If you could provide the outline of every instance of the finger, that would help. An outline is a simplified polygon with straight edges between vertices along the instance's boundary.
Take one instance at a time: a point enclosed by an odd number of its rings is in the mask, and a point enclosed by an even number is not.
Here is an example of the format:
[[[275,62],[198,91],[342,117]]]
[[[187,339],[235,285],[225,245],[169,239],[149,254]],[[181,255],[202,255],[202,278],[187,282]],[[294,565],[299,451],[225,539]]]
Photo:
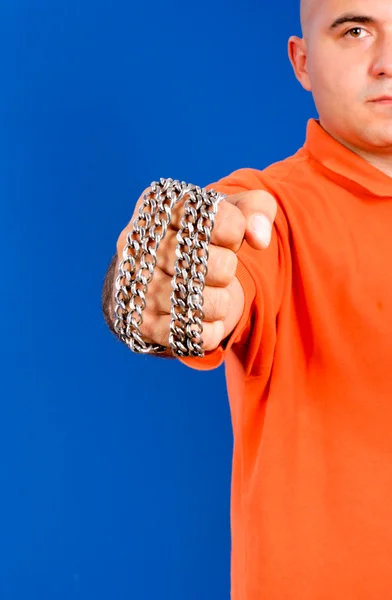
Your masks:
[[[127,243],[127,236],[129,232],[133,230],[134,224],[135,219],[137,219],[139,211],[143,204],[146,196],[149,192],[151,188],[146,188],[137,201],[133,209],[133,213],[130,220],[120,233],[118,237],[116,245],[117,249],[117,253],[119,257],[122,257],[122,253]]]
[[[272,228],[277,212],[277,202],[274,196],[265,190],[249,190],[237,194],[227,195],[225,201],[218,203],[214,226],[211,237],[211,243],[230,249],[235,252],[239,250],[242,244],[244,237],[249,244],[256,249],[264,249],[270,244]],[[180,228],[180,221],[184,210],[183,203],[174,207],[171,227],[176,230]],[[253,217],[257,217],[255,223]]]
[[[269,193],[263,190],[252,190],[227,197],[226,201],[235,206],[241,211],[244,216],[246,223],[245,239],[254,249],[262,249],[267,247],[270,242],[272,231],[272,225],[276,217],[277,211],[277,203],[275,198]]]
[[[231,250],[234,252],[238,252],[241,246],[245,234],[246,226],[246,219],[239,209],[233,204],[224,200],[218,204],[210,239],[211,244],[217,245]],[[181,203],[174,207],[173,214],[170,227],[177,232],[181,227],[181,219],[184,213],[184,205]],[[211,222],[207,220],[204,224],[211,228]]]
[[[238,252],[244,238],[246,227],[246,220],[242,213],[232,203],[226,202],[219,202],[210,241],[214,244],[230,249],[235,252]],[[126,244],[127,233],[133,230],[135,220],[138,218],[140,209],[151,188],[146,188],[136,203],[133,214],[130,220],[121,232],[117,241],[117,252],[120,257]],[[177,231],[182,227],[181,221],[184,215],[186,197],[174,205],[172,210],[169,229]]]
[[[221,287],[226,287],[235,275],[237,267],[237,257],[235,253],[229,249],[210,244],[208,249],[207,274],[205,280],[206,285]],[[166,275],[173,276],[174,272],[175,263],[177,259],[176,254],[176,247],[178,243],[175,231],[168,230],[166,236],[162,242],[157,253],[157,268],[161,269]],[[199,256],[205,252],[200,251]]]
[[[230,195],[225,201],[219,203],[213,229],[211,235],[211,244],[225,248],[237,254],[242,244],[246,230],[246,219],[239,208],[230,202]]]
[[[144,190],[137,201],[133,209],[133,213],[131,218],[120,234],[117,243],[117,252],[121,253],[126,244],[126,239],[128,232],[134,228],[134,223],[140,216],[140,211],[146,199],[150,197],[155,197],[155,194],[151,194],[151,186],[150,186]],[[177,201],[173,207],[170,216],[170,227],[175,230],[179,230],[182,226],[181,221],[184,215],[185,209],[185,202],[189,195],[185,195],[185,197]],[[150,213],[150,209],[147,205],[144,209],[145,212]],[[166,215],[164,220],[167,220]]]
[[[153,281],[150,283],[148,292],[146,296],[146,310],[157,315],[166,315],[170,314],[171,306],[172,305],[170,297],[173,290],[172,285],[172,278],[166,275],[158,268],[154,274]],[[202,307],[205,321],[210,322],[225,319],[229,311],[231,298],[229,292],[226,288],[222,288],[206,286],[203,291],[202,295],[204,301]]]
[[[169,343],[170,323],[171,319],[170,315],[166,315],[158,316],[151,313],[146,309],[143,313],[143,323],[140,328],[143,339],[147,343],[153,343],[168,347]],[[218,347],[224,335],[224,326],[223,322],[219,320],[211,323],[207,322],[203,322],[203,330],[202,334],[203,348],[206,351],[211,351]]]

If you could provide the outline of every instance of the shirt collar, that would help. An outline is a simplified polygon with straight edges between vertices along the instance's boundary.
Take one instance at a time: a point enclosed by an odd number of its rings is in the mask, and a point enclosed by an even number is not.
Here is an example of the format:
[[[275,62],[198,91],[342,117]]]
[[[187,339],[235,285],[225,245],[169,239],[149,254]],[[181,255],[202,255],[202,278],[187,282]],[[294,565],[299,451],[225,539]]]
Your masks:
[[[329,172],[328,176],[334,179],[344,187],[352,189],[358,186],[373,195],[381,197],[392,197],[392,177],[390,177],[372,165],[331,136],[320,124],[319,120],[310,118],[307,124],[306,137],[304,148],[313,158]]]

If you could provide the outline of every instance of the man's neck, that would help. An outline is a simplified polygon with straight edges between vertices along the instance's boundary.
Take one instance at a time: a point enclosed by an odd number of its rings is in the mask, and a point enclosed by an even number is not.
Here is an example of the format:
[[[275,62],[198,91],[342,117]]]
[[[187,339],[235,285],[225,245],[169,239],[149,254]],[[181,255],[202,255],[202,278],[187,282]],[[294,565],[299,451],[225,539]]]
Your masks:
[[[323,128],[328,133],[343,145],[362,158],[377,169],[382,172],[389,177],[392,178],[392,147],[385,151],[384,155],[383,153],[376,154],[365,150],[352,145],[345,140],[336,135],[332,133],[325,127],[320,118],[318,121]]]
[[[377,169],[385,174],[391,178],[392,178],[392,156],[375,156],[374,154],[368,153],[364,151],[353,148],[353,151],[363,158],[369,163]]]

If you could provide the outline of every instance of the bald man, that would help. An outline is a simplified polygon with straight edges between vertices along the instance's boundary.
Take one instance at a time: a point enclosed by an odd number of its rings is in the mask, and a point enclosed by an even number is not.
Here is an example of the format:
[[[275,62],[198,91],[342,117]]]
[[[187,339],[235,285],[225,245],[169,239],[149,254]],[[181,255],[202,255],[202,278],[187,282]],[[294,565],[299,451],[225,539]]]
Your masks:
[[[392,158],[391,154],[392,132],[392,121],[390,117],[390,103],[373,103],[368,101],[383,95],[392,95],[390,35],[392,3],[386,1],[358,2],[344,0],[301,0],[301,19],[303,39],[293,36],[289,39],[289,55],[296,77],[305,89],[312,92],[322,127],[343,144],[385,173],[392,177]],[[346,30],[349,24],[358,26],[354,29]],[[350,15],[356,18],[350,21],[346,19]],[[343,32],[342,38],[337,36]]]
[[[305,144],[293,155],[263,170],[240,169],[208,187],[229,195],[220,207],[213,234],[205,292],[205,357],[180,359],[185,365],[199,370],[214,369],[224,362],[234,435],[231,513],[232,551],[231,600],[391,600],[392,594],[392,266],[392,0],[301,0],[302,38],[291,36],[288,43],[289,58],[300,84],[313,94],[319,117],[308,121]],[[167,343],[170,318],[170,291],[179,218],[177,214],[160,249],[156,275],[145,314],[144,333],[148,342]],[[108,325],[114,331],[113,307],[114,283],[130,223],[119,236],[116,255],[105,279],[103,306]],[[204,598],[212,598],[207,588]]]

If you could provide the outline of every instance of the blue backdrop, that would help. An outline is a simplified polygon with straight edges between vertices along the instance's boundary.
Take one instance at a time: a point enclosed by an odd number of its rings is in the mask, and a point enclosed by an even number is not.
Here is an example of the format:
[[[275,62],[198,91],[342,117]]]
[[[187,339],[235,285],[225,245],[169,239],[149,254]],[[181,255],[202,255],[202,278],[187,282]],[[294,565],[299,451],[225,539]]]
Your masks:
[[[286,55],[289,34],[299,34],[298,1],[284,0],[274,3],[201,0],[193,4],[178,0],[141,2],[74,0],[58,2],[3,0],[0,10],[1,89],[0,182],[1,205],[0,236],[2,263],[1,325],[0,482],[0,600],[125,600],[228,600],[230,583],[230,531],[229,512],[232,436],[223,367],[213,372],[197,373],[173,361],[135,356],[111,336],[101,316],[100,297],[104,274],[113,253],[118,234],[131,217],[136,200],[147,185],[161,177],[173,177],[203,186],[241,167],[262,168],[295,152],[303,144],[307,119],[316,115],[312,99],[297,83]]]

